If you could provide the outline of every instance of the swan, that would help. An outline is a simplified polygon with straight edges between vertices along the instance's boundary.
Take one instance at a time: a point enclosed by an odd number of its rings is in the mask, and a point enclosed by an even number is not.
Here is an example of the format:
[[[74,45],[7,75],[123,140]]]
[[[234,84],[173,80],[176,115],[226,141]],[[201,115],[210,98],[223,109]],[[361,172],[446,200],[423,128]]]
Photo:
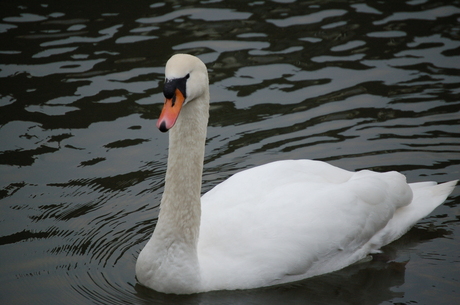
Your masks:
[[[136,276],[140,284],[164,293],[188,294],[218,290],[248,289],[287,283],[338,270],[363,259],[404,234],[412,226],[442,203],[453,190],[457,181],[440,184],[429,182],[407,184],[405,176],[397,172],[379,173],[367,170],[352,172],[319,161],[307,160],[287,160],[274,162],[239,172],[201,196],[201,190],[205,142],[209,111],[209,89],[207,69],[204,63],[194,55],[176,54],[169,59],[166,65],[164,90],[165,102],[156,126],[163,132],[169,131],[169,147],[167,168],[158,221],[153,234],[139,255],[136,264]]]

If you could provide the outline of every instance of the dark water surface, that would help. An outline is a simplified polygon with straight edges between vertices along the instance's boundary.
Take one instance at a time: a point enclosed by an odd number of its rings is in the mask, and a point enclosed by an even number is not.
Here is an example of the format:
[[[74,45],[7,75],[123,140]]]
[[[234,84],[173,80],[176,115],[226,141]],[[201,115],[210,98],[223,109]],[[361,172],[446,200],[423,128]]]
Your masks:
[[[460,299],[460,186],[450,198],[400,240],[384,248],[384,254],[374,260],[335,273],[289,285],[245,291],[216,292],[187,296],[163,295],[137,285],[133,266],[139,253],[155,228],[167,157],[167,136],[154,128],[163,100],[161,89],[165,62],[176,51],[198,55],[209,67],[212,104],[205,162],[203,192],[241,169],[279,159],[300,158],[319,159],[350,170],[368,168],[379,171],[399,170],[411,181],[434,180],[441,182],[460,178],[460,2],[419,0],[403,1],[175,1],[44,1],[2,0],[0,10],[0,304],[404,304],[458,304]]]

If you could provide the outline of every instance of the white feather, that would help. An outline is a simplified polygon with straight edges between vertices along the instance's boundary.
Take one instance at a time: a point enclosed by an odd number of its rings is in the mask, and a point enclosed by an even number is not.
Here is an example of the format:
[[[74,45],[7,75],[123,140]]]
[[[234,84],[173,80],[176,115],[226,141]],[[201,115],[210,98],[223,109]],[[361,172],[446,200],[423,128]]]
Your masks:
[[[150,240],[140,254],[136,266],[137,279],[144,285],[156,290],[169,293],[190,293],[229,289],[246,289],[285,283],[337,270],[356,262],[403,235],[409,228],[443,202],[456,185],[456,181],[438,185],[434,182],[407,184],[404,176],[396,172],[378,173],[366,170],[355,172],[346,171],[323,162],[307,160],[288,160],[271,163],[240,172],[215,187],[200,199],[201,180],[209,103],[209,91],[206,68],[200,60],[190,55],[175,55],[167,63],[166,78],[184,77],[190,72],[190,78],[187,82],[187,100],[174,127],[170,131],[170,145],[165,186],[158,223]]]

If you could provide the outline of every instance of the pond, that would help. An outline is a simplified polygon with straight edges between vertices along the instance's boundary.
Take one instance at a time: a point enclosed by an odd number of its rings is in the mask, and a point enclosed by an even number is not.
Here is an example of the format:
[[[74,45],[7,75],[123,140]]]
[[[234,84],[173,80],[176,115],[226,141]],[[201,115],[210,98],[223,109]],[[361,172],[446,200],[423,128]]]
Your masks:
[[[163,103],[164,64],[173,53],[190,53],[205,61],[210,75],[211,107],[203,179],[203,193],[238,171],[275,160],[308,158],[325,161],[348,170],[401,171],[410,182],[433,180],[443,182],[460,178],[460,3],[451,1],[412,0],[406,1],[323,1],[266,0],[242,1],[219,0],[187,1],[45,1],[5,0],[0,3],[0,193],[0,301],[5,304],[379,304],[454,304],[460,302],[460,186],[446,201],[399,240],[387,246],[375,260],[293,284],[243,291],[225,291],[183,296],[165,295],[143,287],[136,281],[134,268],[137,256],[155,229],[166,169],[168,137],[154,127]]]

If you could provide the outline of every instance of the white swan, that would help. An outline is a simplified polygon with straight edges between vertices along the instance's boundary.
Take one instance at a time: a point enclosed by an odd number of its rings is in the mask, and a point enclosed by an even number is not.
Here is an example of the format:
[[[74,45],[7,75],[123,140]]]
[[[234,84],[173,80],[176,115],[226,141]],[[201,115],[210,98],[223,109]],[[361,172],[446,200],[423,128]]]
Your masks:
[[[159,219],[153,235],[139,255],[136,266],[137,279],[142,284],[160,292],[185,294],[215,290],[247,289],[284,283],[334,271],[358,261],[404,234],[409,228],[443,202],[456,185],[456,180],[438,185],[434,182],[407,184],[404,176],[396,172],[378,173],[366,170],[350,172],[319,161],[303,160],[288,160],[271,163],[240,172],[218,185],[200,198],[206,131],[209,112],[209,90],[207,70],[203,62],[193,55],[177,54],[166,63],[165,104],[157,124],[161,131],[169,131],[169,156]]]

